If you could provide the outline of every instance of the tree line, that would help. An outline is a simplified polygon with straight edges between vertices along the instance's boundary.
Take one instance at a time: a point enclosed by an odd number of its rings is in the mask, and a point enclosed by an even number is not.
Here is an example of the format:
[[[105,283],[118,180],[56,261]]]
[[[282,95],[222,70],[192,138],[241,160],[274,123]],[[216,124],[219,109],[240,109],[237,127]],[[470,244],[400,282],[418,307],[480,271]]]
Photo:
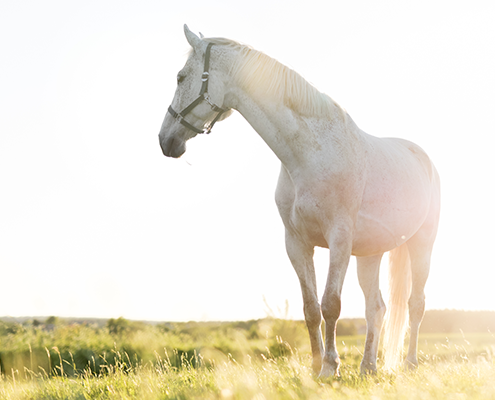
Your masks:
[[[495,311],[476,311],[450,310],[427,310],[421,326],[421,333],[458,333],[462,331],[467,333],[484,332],[495,332]],[[139,322],[127,320],[123,318],[112,319],[82,318],[66,318],[64,323],[87,324],[101,327],[105,326],[113,333],[136,330],[144,324],[160,325],[165,328],[171,326],[184,328],[190,325],[208,325],[212,327],[218,325],[232,325],[232,322],[219,323],[215,322],[194,322],[184,323],[164,322],[160,323],[143,321]],[[49,330],[59,323],[59,318],[52,316],[47,318],[40,317],[32,318],[26,317],[20,318],[0,317],[0,321],[4,321],[3,330],[8,326],[13,330],[17,330],[16,326],[29,324],[42,327]],[[366,322],[364,318],[341,318],[338,323],[337,330],[337,336],[349,336],[366,333]],[[242,325],[242,328],[255,329],[251,327],[258,321],[238,321],[233,324]],[[303,325],[303,321],[298,321]]]

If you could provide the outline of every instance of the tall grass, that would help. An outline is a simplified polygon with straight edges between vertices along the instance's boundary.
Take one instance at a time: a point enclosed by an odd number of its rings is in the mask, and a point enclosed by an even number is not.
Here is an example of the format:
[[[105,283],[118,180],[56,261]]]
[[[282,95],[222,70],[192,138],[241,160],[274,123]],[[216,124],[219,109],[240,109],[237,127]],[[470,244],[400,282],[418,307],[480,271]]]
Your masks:
[[[181,367],[185,359],[195,367],[201,364],[215,364],[231,358],[242,363],[248,358],[257,358],[271,354],[275,356],[289,355],[291,346],[306,350],[308,340],[304,322],[275,319],[265,320],[233,323],[190,323],[162,325],[155,326],[127,321],[121,324],[102,327],[74,324],[66,325],[62,324],[48,329],[44,326],[11,326],[7,329],[0,329],[0,372],[9,376],[13,374],[19,379],[29,378],[33,373],[42,373],[48,376],[61,375],[72,377],[85,370],[97,375],[108,370],[109,366],[116,365],[119,355],[125,355],[119,362],[129,368],[142,364],[156,362],[157,357],[168,360],[173,367]]]
[[[420,337],[420,368],[415,371],[400,371],[395,374],[378,373],[372,376],[359,375],[359,366],[364,340],[363,336],[338,337],[338,344],[342,362],[341,377],[321,381],[312,374],[307,335],[303,322],[270,319],[232,324],[185,324],[162,326],[143,325],[112,333],[108,327],[72,326],[61,325],[50,331],[29,327],[0,335],[0,354],[3,368],[0,377],[0,399],[191,399],[457,399],[495,399],[495,337],[489,333],[483,334],[429,335]],[[10,368],[6,368],[10,358],[17,361]]]
[[[415,372],[400,371],[395,375],[380,373],[374,376],[363,376],[358,374],[358,363],[346,364],[341,377],[324,381],[316,380],[311,371],[311,364],[308,356],[295,353],[289,357],[269,358],[241,364],[231,358],[213,367],[194,367],[186,362],[179,368],[174,367],[166,360],[158,358],[154,364],[140,364],[129,369],[125,360],[118,361],[105,373],[96,374],[86,371],[75,377],[59,376],[55,377],[35,376],[22,382],[3,377],[0,383],[0,398],[8,400],[43,399],[236,399],[415,399],[495,399],[495,370],[493,362],[461,359],[448,362],[444,361],[424,364]]]

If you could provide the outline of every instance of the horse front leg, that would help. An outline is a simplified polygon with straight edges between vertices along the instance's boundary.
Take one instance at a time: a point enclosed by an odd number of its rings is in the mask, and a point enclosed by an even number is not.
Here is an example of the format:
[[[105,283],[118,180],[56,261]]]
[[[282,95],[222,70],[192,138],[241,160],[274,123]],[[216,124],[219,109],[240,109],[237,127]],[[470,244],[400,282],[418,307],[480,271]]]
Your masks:
[[[319,373],[321,369],[324,350],[321,332],[321,313],[320,306],[318,301],[316,280],[313,259],[314,251],[314,247],[302,243],[300,239],[286,230],[286,247],[288,255],[299,279],[303,298],[305,319],[307,326],[310,339],[313,361],[312,366],[315,373]]]
[[[340,359],[337,351],[336,340],[336,328],[341,309],[341,292],[351,253],[352,242],[350,236],[344,233],[333,241],[329,241],[330,255],[330,265],[324,294],[322,300],[321,310],[325,321],[325,352],[323,360],[322,367],[319,377],[326,378],[332,375],[339,376]]]

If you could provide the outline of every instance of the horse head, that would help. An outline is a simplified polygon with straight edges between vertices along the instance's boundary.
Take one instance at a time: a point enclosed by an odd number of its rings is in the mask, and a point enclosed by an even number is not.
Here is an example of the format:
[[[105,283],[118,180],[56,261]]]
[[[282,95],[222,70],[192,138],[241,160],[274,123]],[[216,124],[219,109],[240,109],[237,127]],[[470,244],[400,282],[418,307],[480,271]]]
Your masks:
[[[229,116],[233,111],[223,105],[228,85],[228,75],[224,66],[225,63],[217,62],[210,63],[213,43],[196,35],[188,29],[187,25],[184,25],[185,36],[192,49],[184,67],[180,70],[177,76],[177,88],[171,104],[165,116],[159,135],[160,145],[165,156],[179,158],[186,150],[186,141],[201,133],[209,133],[215,122],[222,120]]]

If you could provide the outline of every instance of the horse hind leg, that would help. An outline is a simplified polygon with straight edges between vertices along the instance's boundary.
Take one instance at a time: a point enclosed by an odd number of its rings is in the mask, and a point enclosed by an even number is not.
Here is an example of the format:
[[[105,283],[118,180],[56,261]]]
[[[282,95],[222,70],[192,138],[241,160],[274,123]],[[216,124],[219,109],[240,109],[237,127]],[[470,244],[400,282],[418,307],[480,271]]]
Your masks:
[[[432,251],[437,232],[440,212],[440,188],[438,182],[438,175],[434,169],[434,177],[437,183],[433,192],[428,215],[421,228],[407,242],[411,264],[412,286],[409,301],[410,333],[410,339],[408,353],[406,359],[406,367],[413,368],[418,365],[417,354],[417,350],[419,330],[424,314],[425,308],[425,299],[424,288],[429,274]]]
[[[376,373],[377,369],[376,365],[379,341],[380,334],[384,317],[386,308],[379,289],[379,278],[380,262],[383,254],[367,257],[357,257],[357,268],[359,283],[365,296],[367,329],[365,346],[363,358],[361,364],[361,374]]]
[[[425,298],[424,289],[429,273],[430,267],[430,263],[433,241],[425,241],[420,232],[408,241],[408,246],[411,262],[411,267],[412,283],[411,294],[408,302],[409,308],[410,333],[409,346],[406,361],[406,368],[414,368],[418,366],[417,352],[419,329],[424,315],[425,307]]]

